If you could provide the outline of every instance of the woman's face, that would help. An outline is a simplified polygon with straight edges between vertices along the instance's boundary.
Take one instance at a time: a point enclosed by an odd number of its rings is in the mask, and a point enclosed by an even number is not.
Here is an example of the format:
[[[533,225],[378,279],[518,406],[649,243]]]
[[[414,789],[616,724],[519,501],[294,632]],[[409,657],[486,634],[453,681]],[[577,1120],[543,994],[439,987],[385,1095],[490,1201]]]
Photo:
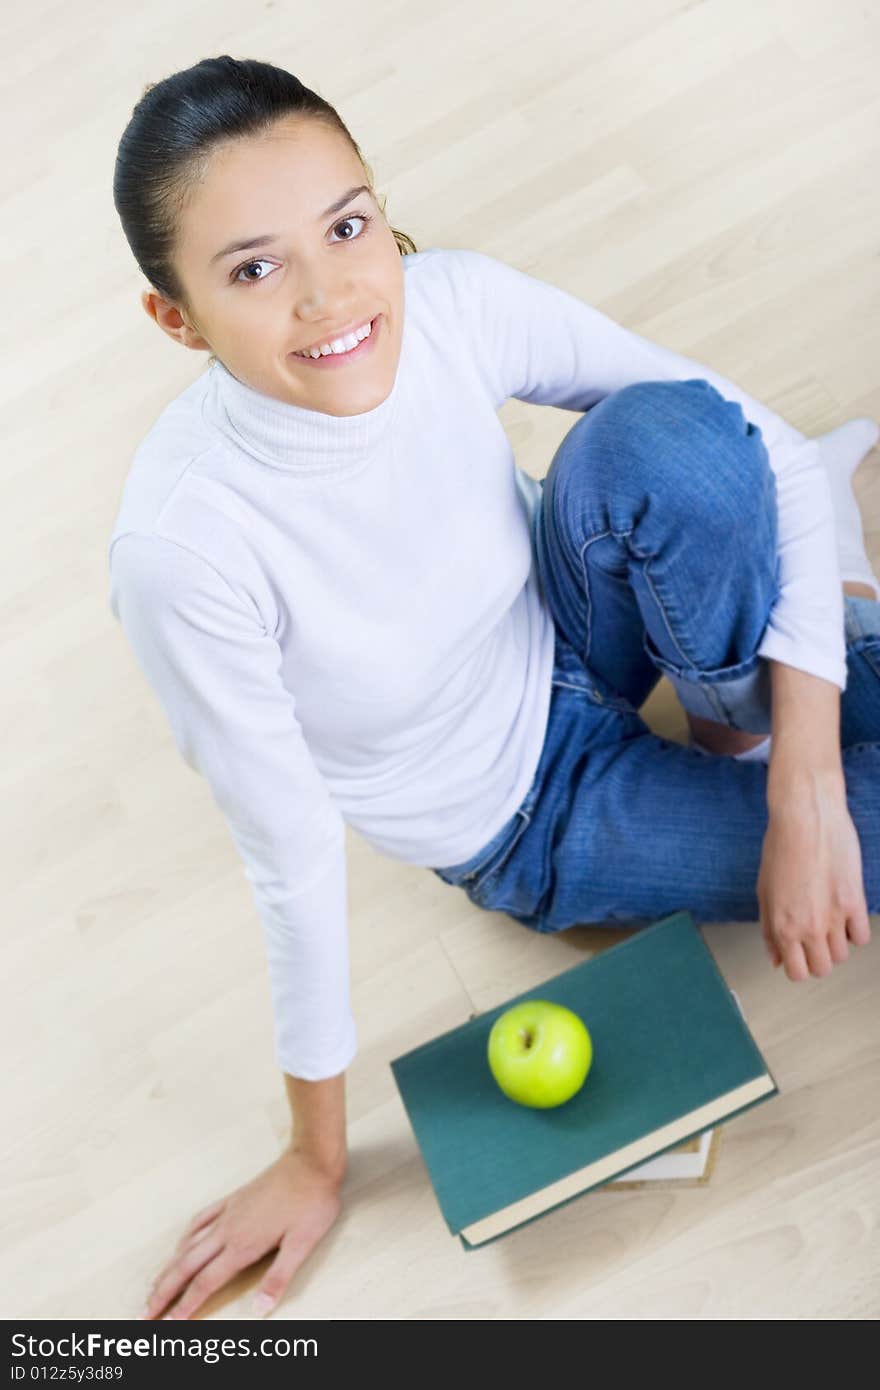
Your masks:
[[[364,169],[345,137],[316,121],[290,118],[278,121],[266,135],[233,140],[212,155],[204,178],[193,186],[180,215],[175,264],[190,299],[190,312],[177,308],[152,289],[142,294],[144,308],[168,334],[192,349],[212,351],[237,378],[264,394],[338,417],[361,413],[381,404],[393,387],[400,353],[404,297],[403,265],[397,243],[373,196],[367,191],[351,192],[367,182]],[[315,345],[321,346],[373,321],[370,336],[349,362],[347,353],[308,361],[295,353]]]

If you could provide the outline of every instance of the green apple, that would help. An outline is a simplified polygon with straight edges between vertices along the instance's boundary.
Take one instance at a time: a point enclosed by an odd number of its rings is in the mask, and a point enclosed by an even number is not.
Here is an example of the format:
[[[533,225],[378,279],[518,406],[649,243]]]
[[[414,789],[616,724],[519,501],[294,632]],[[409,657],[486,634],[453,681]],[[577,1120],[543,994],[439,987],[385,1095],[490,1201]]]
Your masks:
[[[530,1107],[547,1108],[559,1105],[571,1098],[583,1085],[592,1062],[593,1048],[589,1032],[580,1016],[566,1007],[547,1000],[529,999],[511,1007],[495,1019],[488,1040],[488,1063],[494,1078],[502,1091],[512,1100]]]

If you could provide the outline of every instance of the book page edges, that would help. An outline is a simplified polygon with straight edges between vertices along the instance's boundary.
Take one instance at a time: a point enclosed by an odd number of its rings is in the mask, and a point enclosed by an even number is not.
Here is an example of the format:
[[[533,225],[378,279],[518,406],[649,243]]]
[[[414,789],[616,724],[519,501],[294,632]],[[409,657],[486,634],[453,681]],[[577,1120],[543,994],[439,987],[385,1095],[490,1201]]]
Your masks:
[[[722,1125],[702,1132],[711,1136],[704,1169],[700,1175],[671,1174],[667,1176],[652,1171],[649,1176],[640,1179],[630,1178],[626,1174],[591,1189],[596,1195],[603,1193],[613,1193],[623,1190],[677,1190],[707,1186],[714,1171],[723,1131]],[[674,1149],[626,1172],[633,1174],[643,1173],[650,1169],[652,1163],[660,1161],[670,1153],[675,1156],[680,1150]]]
[[[692,1133],[719,1122],[732,1112],[777,1089],[771,1075],[763,1074],[682,1117],[601,1159],[461,1229],[460,1233],[471,1243],[476,1244],[487,1240],[592,1186],[605,1182],[616,1174],[621,1174]]]

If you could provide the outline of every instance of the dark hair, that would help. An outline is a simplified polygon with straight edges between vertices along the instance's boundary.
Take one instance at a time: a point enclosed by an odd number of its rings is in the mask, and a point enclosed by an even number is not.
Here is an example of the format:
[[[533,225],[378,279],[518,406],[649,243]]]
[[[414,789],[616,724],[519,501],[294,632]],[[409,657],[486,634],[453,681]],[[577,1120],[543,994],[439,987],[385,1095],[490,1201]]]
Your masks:
[[[292,114],[317,120],[346,137],[359,159],[372,189],[374,177],[357,144],[334,107],[284,69],[254,59],[239,60],[223,55],[203,60],[160,81],[146,85],[119,142],[113,181],[113,199],[125,236],[137,264],[153,288],[170,301],[189,309],[187,294],[172,261],[178,232],[178,215],[193,182],[203,177],[209,156],[216,147],[232,138],[262,133],[277,120]],[[392,228],[401,256],[418,251],[409,235]]]

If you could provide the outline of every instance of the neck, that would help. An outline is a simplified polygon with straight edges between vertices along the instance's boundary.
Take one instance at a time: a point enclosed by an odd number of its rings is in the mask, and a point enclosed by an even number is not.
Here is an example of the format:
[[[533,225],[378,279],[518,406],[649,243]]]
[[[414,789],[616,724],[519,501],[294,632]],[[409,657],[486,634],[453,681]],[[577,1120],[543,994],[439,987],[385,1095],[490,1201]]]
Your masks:
[[[360,471],[376,453],[392,421],[399,393],[400,367],[389,395],[376,407],[354,415],[336,416],[276,399],[254,389],[232,374],[218,358],[208,368],[208,386],[205,403],[205,415],[230,441],[256,461],[306,479],[340,477]]]

